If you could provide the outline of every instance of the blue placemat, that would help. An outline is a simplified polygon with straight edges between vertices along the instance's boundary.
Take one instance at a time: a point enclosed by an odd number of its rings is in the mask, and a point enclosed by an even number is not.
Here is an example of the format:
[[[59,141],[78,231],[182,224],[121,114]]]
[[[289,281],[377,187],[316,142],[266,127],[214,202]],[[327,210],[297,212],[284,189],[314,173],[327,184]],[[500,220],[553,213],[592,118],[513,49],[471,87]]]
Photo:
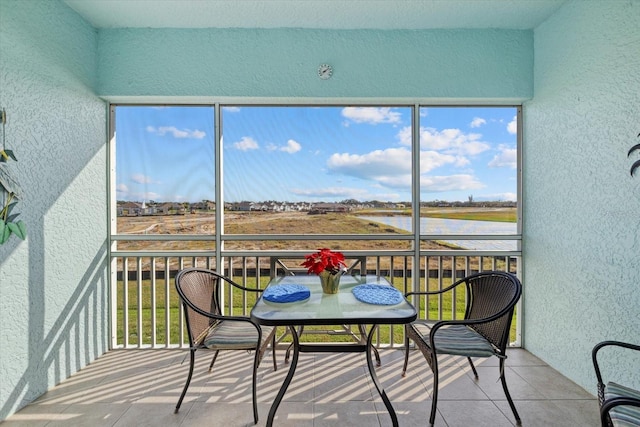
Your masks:
[[[284,303],[303,301],[310,297],[310,291],[306,286],[293,284],[284,284],[280,285],[273,285],[268,287],[263,293],[263,298],[269,302]]]
[[[403,301],[403,296],[401,292],[391,286],[371,284],[365,284],[363,285],[359,285],[353,288],[352,292],[359,301],[371,304],[382,305],[394,305]]]

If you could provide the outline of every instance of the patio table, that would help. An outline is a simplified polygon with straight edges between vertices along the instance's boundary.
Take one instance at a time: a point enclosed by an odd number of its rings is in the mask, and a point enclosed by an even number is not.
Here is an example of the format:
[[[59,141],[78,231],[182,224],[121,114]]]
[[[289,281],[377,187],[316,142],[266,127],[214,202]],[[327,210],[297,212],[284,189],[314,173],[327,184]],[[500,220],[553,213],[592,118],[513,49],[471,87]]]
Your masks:
[[[376,374],[371,354],[373,334],[379,324],[404,324],[412,322],[417,316],[415,308],[400,294],[397,300],[387,298],[388,294],[394,295],[390,284],[385,278],[371,275],[366,276],[342,276],[339,290],[338,294],[323,294],[318,276],[288,276],[274,278],[269,284],[265,292],[257,301],[251,312],[251,319],[262,325],[273,326],[284,326],[290,330],[293,341],[293,353],[288,373],[270,409],[267,426],[272,426],[275,414],[294,375],[300,352],[366,352],[367,366],[372,380],[390,415],[394,427],[398,425],[397,416]],[[345,324],[372,325],[367,335],[366,343],[301,343],[299,339],[300,326],[313,325],[329,326]],[[276,302],[265,300],[270,288],[280,285],[295,285],[297,291],[301,287],[308,288],[309,292],[299,301],[281,300],[287,302]],[[371,291],[371,296],[379,292],[384,298],[377,300],[373,298],[363,298],[362,289]],[[352,292],[354,288],[364,284],[382,287],[365,286],[356,289],[359,299]]]

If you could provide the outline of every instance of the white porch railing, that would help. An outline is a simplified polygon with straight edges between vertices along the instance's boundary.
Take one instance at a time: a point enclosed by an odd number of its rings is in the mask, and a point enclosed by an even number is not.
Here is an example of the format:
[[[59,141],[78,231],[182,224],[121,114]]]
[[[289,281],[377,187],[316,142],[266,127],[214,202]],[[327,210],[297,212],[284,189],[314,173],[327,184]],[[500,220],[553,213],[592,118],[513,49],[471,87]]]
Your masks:
[[[182,311],[175,289],[174,276],[181,268],[202,267],[215,269],[218,263],[215,253],[182,251],[168,252],[125,252],[111,251],[111,264],[112,348],[179,348],[188,346]],[[419,261],[415,267],[413,251],[343,251],[348,262],[356,263],[352,272],[384,276],[403,293],[420,289],[442,289],[456,279],[478,271],[495,270],[508,271],[520,276],[521,254],[517,252],[450,250],[420,251]],[[219,260],[224,273],[240,284],[249,287],[265,288],[271,278],[277,275],[292,274],[291,270],[300,270],[300,259],[305,253],[281,251],[256,252],[227,251]],[[412,301],[419,310],[419,317],[433,319],[454,318],[464,313],[465,295],[455,295],[451,298],[437,298]],[[248,315],[255,301],[254,294],[246,294],[230,288],[224,290],[225,314]],[[400,347],[404,341],[403,326],[380,326],[376,338],[377,347]],[[520,307],[518,305],[512,329],[513,346],[520,346]],[[315,340],[338,339],[332,335],[313,335]]]

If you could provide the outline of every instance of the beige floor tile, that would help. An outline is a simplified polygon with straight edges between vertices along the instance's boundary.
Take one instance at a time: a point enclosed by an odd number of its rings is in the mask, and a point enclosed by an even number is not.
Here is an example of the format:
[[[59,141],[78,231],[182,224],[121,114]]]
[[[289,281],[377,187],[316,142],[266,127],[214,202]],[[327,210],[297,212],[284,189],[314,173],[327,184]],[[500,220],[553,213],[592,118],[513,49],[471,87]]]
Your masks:
[[[471,370],[468,371],[468,377],[477,382],[476,383],[491,400],[507,400],[499,377],[500,373],[498,367],[488,367],[480,366],[476,368],[479,377],[476,381]],[[532,387],[511,368],[505,368],[505,376],[509,392],[513,400],[534,399],[545,399],[544,395],[536,389]]]
[[[448,427],[467,427],[471,426],[478,427],[512,427],[513,425],[498,407],[493,402],[486,400],[481,401],[477,400],[470,401],[458,400],[446,400],[442,401],[438,401],[437,408],[440,413],[445,420]]]
[[[526,400],[515,402],[517,410],[521,418],[523,427],[599,427],[600,425],[597,416],[597,402],[580,401]],[[510,409],[507,400],[503,401],[496,401],[495,403],[511,421],[515,423],[515,420]],[[590,403],[595,405],[595,409],[590,408]]]
[[[279,406],[274,419],[274,426],[281,427],[312,427],[314,424],[314,404],[311,402],[306,403],[300,402],[291,402],[283,401]],[[271,404],[259,404],[259,421],[257,426],[266,426],[269,412],[271,408]],[[228,427],[232,427],[230,424]]]
[[[193,380],[178,414],[174,414],[174,409],[184,385],[189,367],[188,350],[120,350],[108,353],[2,423],[2,427],[45,427],[65,424],[71,426],[179,426],[248,427],[253,425],[251,386],[253,355],[245,352],[221,352],[212,372],[207,372],[212,352],[197,352]],[[276,414],[274,427],[364,426],[391,426],[391,418],[369,374],[364,354],[302,353],[292,382]],[[597,401],[593,395],[562,376],[534,356],[522,349],[510,349],[506,369],[507,381],[524,426],[599,426]],[[480,377],[475,380],[465,358],[445,356],[439,359],[441,380],[436,426],[453,427],[512,426],[515,420],[506,400],[498,377],[497,358],[475,360]],[[430,411],[433,376],[423,356],[412,350],[407,376],[402,377],[403,351],[398,349],[381,350],[382,366],[375,368],[376,375],[395,409],[401,427],[426,425]],[[271,406],[291,366],[284,362],[284,350],[277,350],[278,371],[274,372],[269,352],[258,370],[259,426],[265,426]]]
[[[360,427],[364,426],[371,427],[380,425],[376,408],[373,402],[365,402],[361,401],[355,402],[350,401],[348,402],[315,403],[314,408],[314,427],[334,426],[347,427]]]
[[[96,404],[78,404],[69,406],[61,415],[69,417],[65,419],[52,420],[46,427],[67,427],[71,425],[77,427],[114,426],[118,421],[129,409],[131,404],[98,403]]]
[[[513,367],[512,369],[522,378],[544,396],[548,399],[591,399],[593,396],[585,390],[561,375],[549,366],[527,366],[525,367]]]
[[[155,427],[159,426],[174,427],[180,426],[189,412],[191,405],[183,403],[180,413],[174,414],[174,405],[153,403],[133,403],[123,415],[118,420],[113,426],[118,427]]]

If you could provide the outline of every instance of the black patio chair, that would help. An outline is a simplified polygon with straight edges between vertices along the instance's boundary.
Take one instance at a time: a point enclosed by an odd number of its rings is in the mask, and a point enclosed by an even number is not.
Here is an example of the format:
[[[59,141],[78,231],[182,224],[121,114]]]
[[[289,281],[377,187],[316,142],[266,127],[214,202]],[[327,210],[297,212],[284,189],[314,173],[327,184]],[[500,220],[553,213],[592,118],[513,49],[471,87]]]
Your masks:
[[[277,368],[275,352],[275,327],[260,326],[247,317],[223,315],[220,299],[222,285],[227,284],[246,292],[261,292],[261,289],[247,288],[238,284],[226,277],[211,270],[199,268],[190,268],[179,271],[175,278],[175,284],[178,294],[183,305],[190,348],[190,366],[188,376],[183,390],[175,409],[177,413],[185,396],[193,374],[196,350],[206,349],[215,351],[208,371],[211,371],[218,355],[220,350],[230,350],[255,351],[254,357],[252,381],[252,395],[254,423],[258,422],[256,383],[257,379],[257,368],[270,342],[272,346],[274,372]]]
[[[597,383],[598,399],[600,407],[601,427],[615,427],[622,426],[626,427],[635,426],[640,426],[640,390],[636,390],[626,386],[610,381],[605,384],[602,377],[600,366],[597,359],[598,352],[605,347],[618,347],[634,351],[640,351],[640,345],[633,344],[617,341],[605,341],[596,345],[592,351],[592,359],[597,379]]]
[[[406,293],[407,297],[427,295],[440,295],[464,285],[466,289],[466,307],[463,319],[437,321],[417,320],[405,326],[405,357],[402,376],[406,375],[409,356],[409,339],[413,340],[424,356],[433,373],[433,394],[429,423],[433,426],[435,419],[438,394],[438,355],[455,355],[466,356],[476,379],[478,375],[471,357],[483,357],[498,356],[500,379],[506,396],[517,423],[520,424],[520,418],[508,390],[505,377],[504,363],[507,357],[506,352],[514,309],[522,293],[522,284],[516,276],[506,272],[488,271],[471,275],[457,281],[447,288],[436,291],[414,292]]]

